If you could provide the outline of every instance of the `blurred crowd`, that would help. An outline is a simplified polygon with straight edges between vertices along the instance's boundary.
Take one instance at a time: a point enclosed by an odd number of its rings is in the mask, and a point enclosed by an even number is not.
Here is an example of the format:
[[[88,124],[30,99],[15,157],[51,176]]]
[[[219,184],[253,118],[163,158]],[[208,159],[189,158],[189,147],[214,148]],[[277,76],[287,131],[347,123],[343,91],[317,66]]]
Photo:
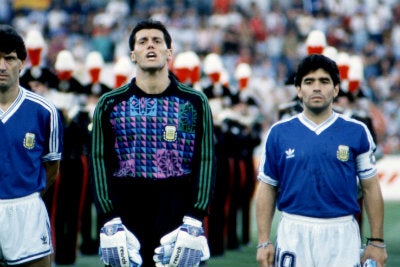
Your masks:
[[[212,242],[211,250],[214,255],[222,254],[225,247],[235,249],[242,243],[249,243],[249,204],[254,188],[254,172],[252,155],[259,144],[262,134],[291,107],[296,94],[293,82],[294,69],[301,58],[309,53],[308,36],[315,31],[320,33],[326,47],[334,48],[336,52],[360,58],[362,74],[355,91],[348,99],[353,109],[371,119],[380,155],[400,153],[400,58],[400,3],[396,0],[206,0],[199,1],[181,0],[44,0],[38,1],[0,0],[0,22],[11,24],[26,37],[28,50],[40,47],[39,59],[34,61],[31,53],[25,70],[21,75],[22,85],[50,97],[63,112],[66,124],[66,150],[60,176],[71,177],[84,176],[84,180],[71,180],[62,185],[56,185],[56,194],[63,195],[56,205],[67,205],[64,199],[72,198],[76,209],[58,216],[63,233],[56,233],[56,237],[68,242],[58,243],[59,250],[69,242],[74,246],[76,238],[68,239],[68,233],[79,231],[77,221],[83,222],[92,213],[88,183],[87,162],[80,156],[90,153],[90,122],[93,109],[100,95],[121,85],[135,75],[135,67],[129,59],[128,39],[131,29],[141,19],[152,18],[163,22],[172,35],[175,58],[170,68],[181,81],[191,83],[196,89],[204,91],[209,98],[215,116],[216,132],[221,135],[216,152],[220,154],[220,176],[227,175],[217,187],[219,200],[214,203],[212,215],[221,214],[229,218],[229,226],[223,222],[224,218],[210,216],[210,238]],[[198,74],[195,79],[185,81],[186,73],[178,71],[181,66],[196,64]],[[96,240],[90,240],[82,250],[86,253],[97,253]],[[242,236],[238,238],[236,220],[239,208],[242,219]],[[58,259],[59,263],[74,263],[75,256],[74,252]],[[178,56],[191,52],[189,57],[178,60]],[[75,188],[81,189],[73,195],[67,194]],[[342,89],[347,97],[349,88],[344,85]],[[91,238],[93,230],[89,229],[87,240]],[[58,91],[57,97],[53,97],[52,90]],[[234,194],[247,196],[237,198]],[[229,241],[223,241],[225,234]],[[76,97],[70,98],[71,91]]]

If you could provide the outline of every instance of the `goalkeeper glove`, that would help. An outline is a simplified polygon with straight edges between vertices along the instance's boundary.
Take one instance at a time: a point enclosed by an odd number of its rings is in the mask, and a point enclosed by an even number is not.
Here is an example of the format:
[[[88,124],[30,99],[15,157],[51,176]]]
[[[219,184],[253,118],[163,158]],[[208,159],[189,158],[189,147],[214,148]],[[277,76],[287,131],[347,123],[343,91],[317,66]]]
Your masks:
[[[117,217],[104,224],[100,231],[100,249],[99,251],[101,259],[105,265],[108,265],[114,267],[140,267],[142,263],[142,259],[139,253],[140,248],[140,244],[136,237],[122,224],[121,219]]]
[[[207,240],[204,234],[204,230],[200,221],[187,216],[183,217],[183,224],[175,230],[161,238],[160,243],[162,245],[155,249],[155,254],[153,258],[156,264],[156,267],[192,267],[200,265],[200,261],[204,261],[210,259],[210,253]]]

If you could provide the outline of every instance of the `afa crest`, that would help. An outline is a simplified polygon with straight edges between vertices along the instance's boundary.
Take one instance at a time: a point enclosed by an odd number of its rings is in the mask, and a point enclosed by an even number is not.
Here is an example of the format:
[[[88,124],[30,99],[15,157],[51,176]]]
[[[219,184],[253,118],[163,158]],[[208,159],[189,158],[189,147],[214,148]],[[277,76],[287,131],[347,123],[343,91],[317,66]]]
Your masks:
[[[164,140],[168,142],[172,142],[176,140],[177,136],[177,131],[176,127],[172,125],[167,125],[169,126],[165,126],[165,128],[163,136]]]
[[[345,162],[343,161],[348,161],[349,157],[349,147],[344,145],[339,145],[337,152],[337,157],[339,160]]]
[[[25,135],[25,137],[23,141],[23,146],[28,149],[33,149],[35,145],[35,135],[36,134],[32,133],[27,132]]]

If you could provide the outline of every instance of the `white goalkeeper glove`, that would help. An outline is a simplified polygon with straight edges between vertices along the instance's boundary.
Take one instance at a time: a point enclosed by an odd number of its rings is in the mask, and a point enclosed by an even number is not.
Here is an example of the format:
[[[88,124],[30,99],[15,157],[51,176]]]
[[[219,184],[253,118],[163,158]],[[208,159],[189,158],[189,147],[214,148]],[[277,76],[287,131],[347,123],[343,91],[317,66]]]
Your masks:
[[[161,238],[160,243],[162,245],[155,249],[155,254],[153,259],[157,267],[192,267],[199,266],[201,261],[204,261],[210,259],[210,253],[206,237],[205,236],[201,221],[195,219],[187,216],[183,217],[183,224],[175,230]]]
[[[140,267],[142,263],[142,259],[139,252],[140,248],[140,244],[137,238],[122,224],[121,219],[117,217],[104,224],[100,231],[100,251],[99,251],[102,262],[106,265],[114,267]]]

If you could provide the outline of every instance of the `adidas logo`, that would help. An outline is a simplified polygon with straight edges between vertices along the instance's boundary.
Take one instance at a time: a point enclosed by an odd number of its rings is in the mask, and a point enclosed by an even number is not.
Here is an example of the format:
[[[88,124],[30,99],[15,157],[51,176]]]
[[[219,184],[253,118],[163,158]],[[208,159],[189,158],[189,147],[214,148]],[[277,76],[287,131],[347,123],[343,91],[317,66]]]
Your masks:
[[[41,240],[43,245],[46,245],[47,243],[47,236],[43,235],[42,234]]]
[[[293,149],[288,149],[285,151],[286,157],[286,159],[293,158],[295,156],[294,152],[296,151]]]

